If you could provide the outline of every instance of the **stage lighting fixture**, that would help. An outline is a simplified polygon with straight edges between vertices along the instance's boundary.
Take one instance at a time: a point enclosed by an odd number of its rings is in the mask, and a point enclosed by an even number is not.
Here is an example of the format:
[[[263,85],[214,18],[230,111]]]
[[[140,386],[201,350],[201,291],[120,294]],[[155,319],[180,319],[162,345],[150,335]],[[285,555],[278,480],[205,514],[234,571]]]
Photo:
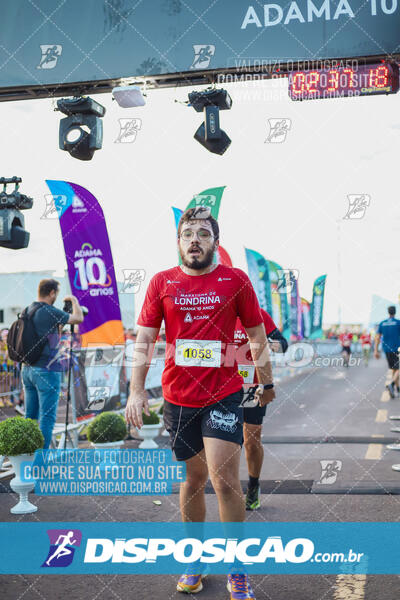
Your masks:
[[[0,183],[4,184],[3,190],[0,194],[0,246],[12,249],[20,249],[25,248],[29,245],[30,233],[24,229],[24,217],[20,211],[32,208],[33,203],[33,199],[23,194],[18,191],[22,179],[15,176],[11,178],[0,177]],[[9,194],[6,191],[7,184],[14,183],[15,185],[13,192]]]
[[[120,86],[113,88],[112,93],[113,97],[117,102],[120,107],[125,108],[131,108],[135,107],[144,106],[146,103],[144,96],[139,86],[128,85],[130,86]]]
[[[104,107],[89,97],[78,97],[70,99],[63,98],[57,101],[58,110],[68,116],[60,120],[59,139],[59,148],[69,152],[71,156],[80,160],[91,160],[95,151],[102,148],[103,128],[103,124],[101,120],[107,110]]]
[[[231,143],[230,139],[224,131],[220,128],[219,117],[219,110],[229,110],[232,105],[232,100],[227,91],[222,89],[212,89],[199,92],[191,92],[188,97],[190,105],[198,112],[204,111],[204,121],[195,133],[194,138],[211,152],[222,155],[227,149]]]

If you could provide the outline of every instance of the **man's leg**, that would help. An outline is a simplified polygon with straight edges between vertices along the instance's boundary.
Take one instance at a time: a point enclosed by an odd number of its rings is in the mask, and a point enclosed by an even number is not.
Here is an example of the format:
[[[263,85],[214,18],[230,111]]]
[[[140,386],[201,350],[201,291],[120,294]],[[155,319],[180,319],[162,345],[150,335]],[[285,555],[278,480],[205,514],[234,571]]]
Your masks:
[[[249,477],[248,484],[248,488],[246,494],[246,510],[257,510],[260,506],[260,488],[259,479],[263,462],[264,452],[261,440],[262,425],[244,422],[244,444]],[[249,411],[255,409],[246,409],[245,413]]]
[[[180,508],[183,522],[203,522],[205,519],[206,508],[205,507],[205,495],[204,491],[208,478],[208,472],[204,448],[203,450],[191,458],[185,461],[186,467],[186,481],[180,484]]]
[[[32,381],[31,376],[31,367],[24,366],[22,369],[22,379],[24,392],[25,406],[25,418],[30,418],[38,421],[39,415],[39,400],[38,393],[36,387]]]
[[[220,518],[222,522],[239,522],[244,520],[245,516],[245,509],[243,493],[239,478],[239,467],[241,448],[239,444],[212,437],[204,437],[203,439],[207,464],[211,481],[217,496],[219,509]]]
[[[34,377],[39,396],[39,413],[40,427],[44,437],[44,449],[48,449],[50,445],[54,426],[56,419],[58,403],[61,386],[61,373],[37,368],[34,372]]]
[[[260,476],[264,456],[264,452],[261,440],[262,425],[257,425],[248,423],[244,423],[244,444],[249,476],[253,478],[258,479]]]

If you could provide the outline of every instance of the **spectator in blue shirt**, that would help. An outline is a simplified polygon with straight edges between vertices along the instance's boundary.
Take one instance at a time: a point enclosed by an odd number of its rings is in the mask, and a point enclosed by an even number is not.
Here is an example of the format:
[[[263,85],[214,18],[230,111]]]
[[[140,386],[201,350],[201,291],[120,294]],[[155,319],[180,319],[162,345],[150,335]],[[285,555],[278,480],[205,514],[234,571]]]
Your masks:
[[[378,329],[375,339],[375,345],[374,354],[376,358],[379,358],[379,354],[378,350],[379,344],[382,338],[382,348],[386,355],[389,368],[392,370],[392,380],[386,387],[392,399],[395,397],[395,387],[399,396],[399,359],[398,350],[400,346],[400,320],[395,318],[396,310],[395,306],[389,306],[388,308],[389,318],[380,323]]]
[[[40,427],[44,437],[44,449],[48,449],[50,444],[54,425],[56,420],[56,416],[61,384],[61,372],[51,369],[52,358],[58,348],[59,332],[59,327],[66,324],[80,324],[83,320],[83,313],[75,296],[66,296],[63,301],[70,300],[72,304],[72,314],[63,311],[53,306],[59,293],[59,282],[53,279],[45,279],[40,281],[38,291],[38,300],[30,305],[28,312],[37,309],[33,316],[33,323],[37,333],[41,338],[46,339],[40,358],[31,366],[24,364],[22,368],[22,378],[24,390],[26,413],[26,418],[38,419]],[[53,340],[55,335],[58,340]]]

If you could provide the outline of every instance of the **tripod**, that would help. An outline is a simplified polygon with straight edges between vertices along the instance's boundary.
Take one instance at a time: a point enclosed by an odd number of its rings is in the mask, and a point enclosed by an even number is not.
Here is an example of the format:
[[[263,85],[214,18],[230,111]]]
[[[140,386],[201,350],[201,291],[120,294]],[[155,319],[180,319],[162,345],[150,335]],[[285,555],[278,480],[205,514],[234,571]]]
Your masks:
[[[64,450],[66,449],[67,441],[68,430],[69,418],[69,408],[71,401],[71,376],[73,364],[73,351],[74,329],[74,324],[70,324],[70,340],[68,362],[68,368],[67,387],[66,410],[65,424],[64,437]]]

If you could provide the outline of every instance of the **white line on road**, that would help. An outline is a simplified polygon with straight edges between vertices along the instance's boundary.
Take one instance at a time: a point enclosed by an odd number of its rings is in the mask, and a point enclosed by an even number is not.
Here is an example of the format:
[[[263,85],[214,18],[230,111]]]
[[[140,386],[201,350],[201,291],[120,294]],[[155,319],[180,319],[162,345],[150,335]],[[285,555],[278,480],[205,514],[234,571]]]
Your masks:
[[[378,409],[376,417],[375,422],[380,423],[384,423],[387,421],[387,417],[388,411],[385,409]]]
[[[353,574],[349,575],[345,574],[339,574],[336,579],[336,589],[334,593],[334,600],[363,600],[365,596],[366,575],[358,574]]]
[[[372,444],[369,444],[365,455],[365,459],[370,460],[380,460],[382,456],[383,446],[384,445],[380,444],[370,443]]]

